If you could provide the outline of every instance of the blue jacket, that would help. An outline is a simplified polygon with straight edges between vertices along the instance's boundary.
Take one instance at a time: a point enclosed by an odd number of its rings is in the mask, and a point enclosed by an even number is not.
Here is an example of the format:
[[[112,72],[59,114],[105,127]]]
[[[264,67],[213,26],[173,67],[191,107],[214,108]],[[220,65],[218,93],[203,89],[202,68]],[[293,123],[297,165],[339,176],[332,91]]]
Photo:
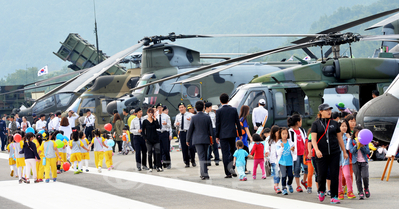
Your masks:
[[[361,147],[359,150],[357,148],[357,143],[355,139],[349,139],[351,140],[349,144],[349,150],[352,155],[352,164],[356,163],[357,161],[357,159],[358,151],[361,151],[364,158],[367,163],[368,161],[367,153],[368,155],[370,151],[368,145],[366,146]],[[354,144],[356,145],[353,145]]]

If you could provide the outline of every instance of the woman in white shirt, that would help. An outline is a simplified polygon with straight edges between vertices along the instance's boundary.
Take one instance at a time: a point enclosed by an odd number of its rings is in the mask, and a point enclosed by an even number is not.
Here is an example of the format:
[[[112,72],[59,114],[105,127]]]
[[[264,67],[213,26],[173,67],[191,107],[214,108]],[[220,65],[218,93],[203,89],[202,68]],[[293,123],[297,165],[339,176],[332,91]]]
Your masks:
[[[31,127],[31,125],[29,121],[27,121],[27,119],[24,115],[22,118],[22,123],[19,125],[21,125],[21,129],[24,133],[25,132],[27,128]]]

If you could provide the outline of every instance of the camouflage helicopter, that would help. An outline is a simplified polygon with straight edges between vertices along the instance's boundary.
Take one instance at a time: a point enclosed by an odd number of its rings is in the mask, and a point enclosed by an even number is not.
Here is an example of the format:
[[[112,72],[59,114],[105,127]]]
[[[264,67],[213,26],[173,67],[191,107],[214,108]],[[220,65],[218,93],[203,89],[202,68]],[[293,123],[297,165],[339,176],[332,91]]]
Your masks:
[[[376,88],[376,83],[388,85],[395,77],[399,72],[399,60],[388,58],[340,58],[340,45],[345,44],[349,44],[351,57],[352,57],[351,43],[359,41],[377,41],[386,40],[395,42],[399,37],[399,35],[382,35],[370,36],[355,34],[349,32],[343,33],[339,32],[347,29],[378,18],[394,13],[399,12],[399,8],[389,11],[383,12],[341,25],[321,32],[317,34],[308,35],[304,38],[294,41],[294,45],[259,52],[232,59],[222,62],[202,67],[182,73],[157,80],[150,83],[140,83],[132,90],[136,91],[140,89],[148,91],[148,86],[163,85],[191,85],[197,83],[204,83],[204,79],[208,77],[233,67],[261,57],[280,52],[316,46],[330,46],[333,54],[333,59],[324,59],[322,50],[321,62],[311,64],[302,66],[296,66],[254,78],[249,84],[241,86],[231,96],[230,105],[238,107],[245,104],[256,104],[261,99],[265,99],[267,103],[266,107],[269,111],[269,118],[267,124],[269,127],[273,124],[286,125],[286,117],[296,112],[304,115],[303,126],[309,127],[316,117],[318,105],[323,102],[323,95],[326,88],[344,85],[359,85],[360,97],[360,105],[362,105],[368,100],[371,90]],[[169,80],[191,75],[195,72],[206,71],[208,71],[204,73],[174,82]],[[305,107],[305,96],[308,96],[308,108]],[[224,65],[217,69],[210,70],[209,69]],[[286,36],[288,35],[276,35],[270,36]],[[291,36],[296,36],[297,34],[293,34]]]

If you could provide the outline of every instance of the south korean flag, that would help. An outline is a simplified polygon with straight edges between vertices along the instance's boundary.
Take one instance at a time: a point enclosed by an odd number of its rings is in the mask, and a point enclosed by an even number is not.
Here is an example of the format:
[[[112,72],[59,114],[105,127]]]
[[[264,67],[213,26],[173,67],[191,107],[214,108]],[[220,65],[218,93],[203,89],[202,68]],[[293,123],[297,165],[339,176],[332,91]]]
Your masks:
[[[38,71],[38,76],[42,76],[43,75],[48,74],[48,67],[46,66],[42,68]]]

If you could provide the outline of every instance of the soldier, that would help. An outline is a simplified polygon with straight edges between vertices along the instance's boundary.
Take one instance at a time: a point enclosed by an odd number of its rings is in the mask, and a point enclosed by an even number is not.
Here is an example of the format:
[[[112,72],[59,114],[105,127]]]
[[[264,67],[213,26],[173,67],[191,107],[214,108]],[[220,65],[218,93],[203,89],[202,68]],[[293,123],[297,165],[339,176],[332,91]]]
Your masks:
[[[143,112],[140,107],[135,109],[135,114],[137,114],[137,118],[136,116],[131,122],[130,127],[130,132],[134,135],[132,140],[134,144],[134,146],[136,153],[136,164],[138,171],[139,171],[143,170],[141,169],[148,170],[150,169],[146,166],[147,154],[147,150],[146,143],[143,137],[142,136],[142,124],[143,120],[144,120],[142,116]]]
[[[95,116],[91,114],[91,113],[90,109],[87,109],[86,112],[86,116],[84,121],[85,127],[85,133],[86,137],[90,142],[92,138],[92,132],[94,128],[95,120]]]
[[[52,119],[51,120],[50,124],[49,125],[49,131],[52,132],[53,132],[59,129],[61,118],[61,112],[58,112],[54,115],[56,116]]]
[[[186,111],[186,107],[184,103],[183,102],[178,104],[179,112],[180,112],[176,117],[174,125],[177,128],[179,128],[179,134],[180,142],[182,149],[182,153],[184,162],[186,166],[185,165],[186,168],[190,167],[189,162],[190,164],[190,158],[193,167],[197,166],[196,165],[195,160],[195,147],[190,144],[187,147],[186,141],[186,137],[187,131],[190,125],[190,121],[193,114],[190,113]]]

